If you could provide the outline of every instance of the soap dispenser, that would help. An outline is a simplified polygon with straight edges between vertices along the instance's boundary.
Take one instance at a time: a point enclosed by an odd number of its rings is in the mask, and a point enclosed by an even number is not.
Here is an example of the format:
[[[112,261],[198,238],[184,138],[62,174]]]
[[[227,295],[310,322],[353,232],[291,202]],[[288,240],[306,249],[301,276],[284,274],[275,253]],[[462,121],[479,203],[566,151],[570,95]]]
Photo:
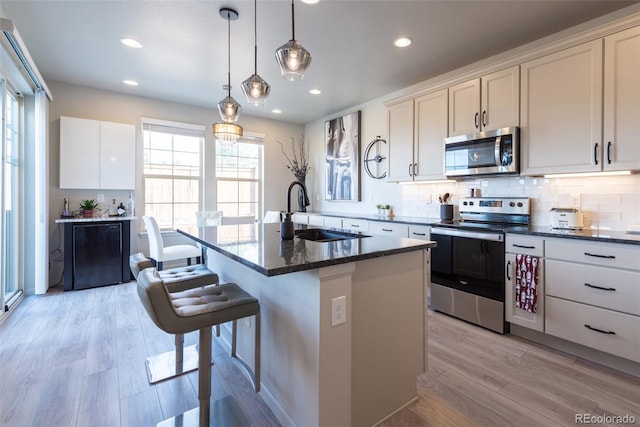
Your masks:
[[[284,217],[283,221],[281,223],[280,228],[281,240],[292,240],[294,237],[294,224],[292,220],[291,213],[287,212]]]

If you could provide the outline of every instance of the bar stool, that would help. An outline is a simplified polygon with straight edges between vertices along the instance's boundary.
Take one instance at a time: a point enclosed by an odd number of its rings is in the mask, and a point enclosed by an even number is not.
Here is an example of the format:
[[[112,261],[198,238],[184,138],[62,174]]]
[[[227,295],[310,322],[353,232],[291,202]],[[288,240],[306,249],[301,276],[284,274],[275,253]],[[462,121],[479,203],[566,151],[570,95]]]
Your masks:
[[[210,426],[211,369],[212,336],[211,331],[212,326],[231,321],[235,323],[239,319],[250,316],[255,316],[255,350],[254,369],[252,377],[255,391],[260,391],[260,308],[258,300],[233,283],[211,286],[174,293],[169,292],[163,280],[158,277],[153,269],[145,269],[139,273],[137,291],[142,303],[153,322],[161,329],[168,333],[181,334],[199,330],[199,372],[198,389],[199,407],[174,418],[179,418],[179,422],[167,425],[184,425],[185,419],[194,416],[197,410],[200,427]],[[235,348],[235,334],[233,334],[232,348]],[[166,420],[159,424],[168,424]]]
[[[175,334],[175,349],[158,355],[151,356],[146,359],[146,365],[149,382],[152,384],[198,369],[198,352],[196,344],[184,347],[184,334]],[[202,264],[157,271],[156,275],[163,281],[169,292],[173,293],[206,286],[219,284],[218,275]],[[154,271],[153,263],[141,253],[130,255],[129,262],[132,274],[137,279],[141,271],[150,268]]]

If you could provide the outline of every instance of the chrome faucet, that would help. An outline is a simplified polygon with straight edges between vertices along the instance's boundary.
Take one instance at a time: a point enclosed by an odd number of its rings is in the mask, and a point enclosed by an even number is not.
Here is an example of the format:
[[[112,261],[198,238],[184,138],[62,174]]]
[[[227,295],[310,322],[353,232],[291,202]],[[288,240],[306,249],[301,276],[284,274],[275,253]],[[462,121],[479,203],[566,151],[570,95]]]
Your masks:
[[[287,193],[287,211],[283,220],[280,227],[281,239],[286,240],[292,240],[295,234],[292,220],[291,215],[291,191],[295,185],[299,185],[302,189],[305,206],[310,205],[305,185],[300,181],[293,181],[289,186]]]

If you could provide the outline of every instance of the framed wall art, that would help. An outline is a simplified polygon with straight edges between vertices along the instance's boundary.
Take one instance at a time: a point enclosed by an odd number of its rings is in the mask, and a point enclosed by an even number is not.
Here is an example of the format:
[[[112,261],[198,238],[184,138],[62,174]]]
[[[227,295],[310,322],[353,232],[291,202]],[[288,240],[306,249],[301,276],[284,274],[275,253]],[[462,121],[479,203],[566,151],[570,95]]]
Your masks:
[[[360,201],[360,161],[359,157],[360,147],[360,110],[325,122],[325,133],[326,155],[325,159],[326,179],[326,200],[337,201]]]

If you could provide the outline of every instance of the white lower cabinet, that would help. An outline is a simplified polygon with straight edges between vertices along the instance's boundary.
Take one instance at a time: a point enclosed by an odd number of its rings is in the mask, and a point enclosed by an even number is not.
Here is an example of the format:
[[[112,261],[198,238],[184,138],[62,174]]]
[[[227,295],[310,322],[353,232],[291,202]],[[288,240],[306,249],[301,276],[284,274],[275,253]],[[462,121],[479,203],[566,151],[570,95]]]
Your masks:
[[[640,362],[640,317],[562,299],[551,296],[546,296],[546,333],[552,335],[634,361]]]
[[[346,218],[342,218],[342,228],[350,231],[354,232],[369,233],[369,221],[360,219]]]
[[[640,246],[622,244],[553,238],[545,240],[545,248],[547,268],[546,275],[546,333],[634,361],[640,362],[640,262]]]
[[[309,215],[304,213],[296,213],[292,214],[292,220],[294,223],[301,224],[309,224]]]
[[[386,235],[400,237],[408,237],[408,232],[409,226],[406,224],[404,224],[389,222],[371,221],[369,224],[369,233],[377,235]]]
[[[308,225],[319,226],[324,226],[324,217],[320,215],[309,215],[308,218]]]
[[[333,228],[337,228],[339,229],[343,228],[342,225],[342,218],[338,217],[330,217],[327,216],[323,217],[323,225],[326,227]]]
[[[505,246],[505,317],[506,321],[518,325],[541,332],[545,331],[545,270],[544,249],[544,239],[539,237],[516,235],[511,235],[507,234]],[[537,269],[538,275],[538,279],[536,283],[537,305],[534,313],[517,307],[516,302],[516,258],[518,254],[537,257],[538,261]]]
[[[430,226],[422,225],[409,225],[409,238],[412,238],[422,240],[430,240]]]

